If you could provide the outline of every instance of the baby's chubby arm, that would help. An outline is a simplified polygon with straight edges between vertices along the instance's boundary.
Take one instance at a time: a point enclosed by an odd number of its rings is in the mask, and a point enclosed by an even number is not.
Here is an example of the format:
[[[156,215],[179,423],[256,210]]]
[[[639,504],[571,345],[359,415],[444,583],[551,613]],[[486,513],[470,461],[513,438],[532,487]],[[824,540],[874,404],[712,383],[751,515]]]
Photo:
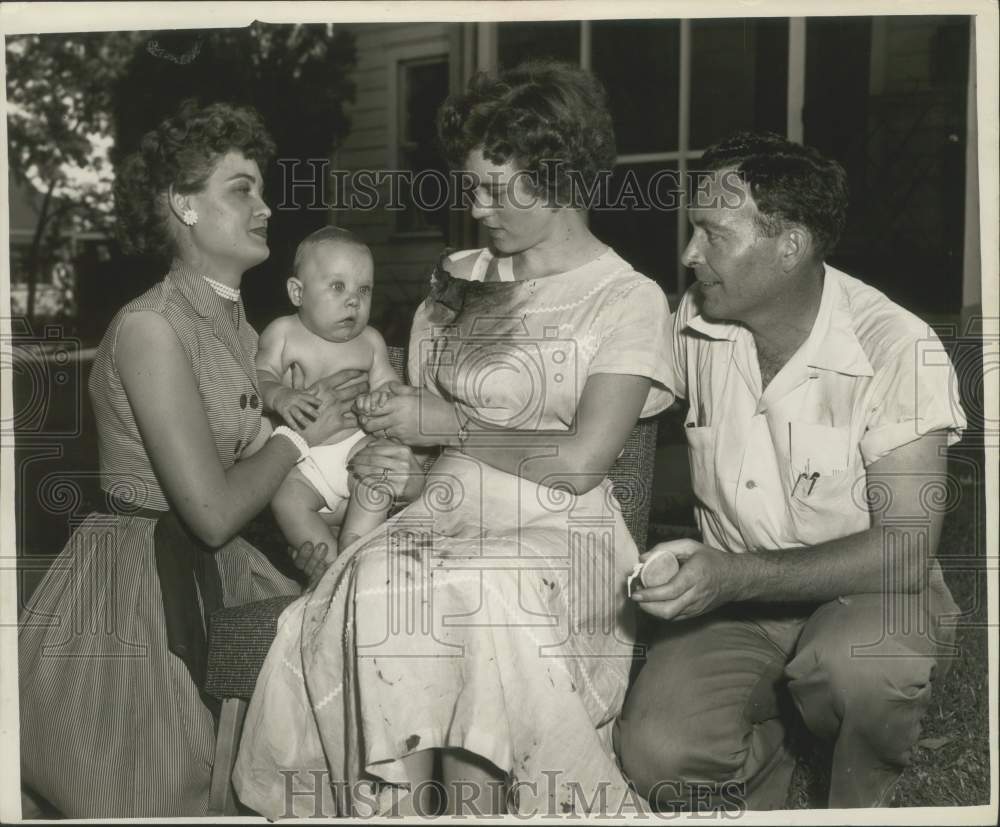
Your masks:
[[[278,412],[288,425],[294,428],[303,428],[315,418],[315,412],[322,404],[317,396],[300,389],[291,388],[282,383],[282,378],[290,366],[286,362],[286,332],[288,328],[287,316],[271,322],[260,336],[256,361],[259,389],[265,410]]]
[[[368,415],[382,406],[393,393],[393,385],[401,382],[389,359],[386,345],[382,336],[375,328],[367,327],[363,334],[371,345],[373,355],[371,368],[369,372],[369,384],[373,390],[368,394],[360,396],[355,403],[355,408],[358,413]]]

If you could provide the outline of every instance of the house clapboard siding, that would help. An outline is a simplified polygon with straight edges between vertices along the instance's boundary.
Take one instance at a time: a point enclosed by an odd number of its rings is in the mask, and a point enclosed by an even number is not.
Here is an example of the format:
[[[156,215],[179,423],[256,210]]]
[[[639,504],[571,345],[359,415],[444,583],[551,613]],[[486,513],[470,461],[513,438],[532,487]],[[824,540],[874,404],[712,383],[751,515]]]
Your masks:
[[[464,83],[461,42],[461,24],[443,23],[344,24],[355,36],[358,61],[352,77],[357,86],[355,105],[348,110],[352,124],[350,133],[333,158],[332,169],[351,175],[363,170],[382,171],[400,169],[397,83],[400,61],[441,56],[448,58],[451,92]],[[387,187],[379,187],[380,205],[371,210],[336,208],[331,220],[359,235],[371,247],[376,267],[376,285],[373,302],[372,320],[393,344],[405,344],[405,331],[414,310],[426,293],[430,270],[448,240],[441,233],[406,234],[397,230],[398,214],[381,203],[388,196]],[[436,112],[427,112],[427,118],[434,119]]]

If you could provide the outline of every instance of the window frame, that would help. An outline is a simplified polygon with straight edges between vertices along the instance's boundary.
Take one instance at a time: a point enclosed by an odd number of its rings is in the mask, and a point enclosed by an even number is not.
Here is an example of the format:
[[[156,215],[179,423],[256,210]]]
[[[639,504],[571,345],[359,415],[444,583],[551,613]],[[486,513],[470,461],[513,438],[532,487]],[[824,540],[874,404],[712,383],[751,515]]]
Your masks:
[[[690,147],[691,53],[692,18],[681,18],[680,23],[678,114],[677,149],[669,151],[620,154],[615,159],[615,165],[663,162],[676,162],[678,174],[682,181],[688,170],[691,161],[701,156],[706,147]],[[805,88],[806,17],[789,17],[788,79],[786,136],[791,140],[801,142],[803,135],[802,116]],[[593,40],[592,20],[580,20],[580,67],[588,71],[592,70]],[[498,52],[498,29],[495,23],[481,24],[480,42],[491,41],[486,50],[494,72],[497,67],[496,56]],[[672,301],[677,301],[687,288],[687,269],[681,263],[678,254],[673,289],[666,292]],[[688,224],[685,210],[676,210],[677,247],[679,255],[686,245],[688,237]]]
[[[454,81],[454,57],[449,39],[442,37],[403,47],[398,47],[388,50],[386,59],[387,79],[387,156],[388,168],[394,170],[403,169],[403,154],[404,144],[402,130],[406,127],[403,122],[405,97],[402,81],[402,72],[407,64],[423,64],[440,62],[445,64],[449,80],[447,94],[452,92]],[[400,217],[406,211],[393,211],[392,218],[391,238],[403,241],[444,239],[444,235],[439,229],[409,230],[400,229]]]

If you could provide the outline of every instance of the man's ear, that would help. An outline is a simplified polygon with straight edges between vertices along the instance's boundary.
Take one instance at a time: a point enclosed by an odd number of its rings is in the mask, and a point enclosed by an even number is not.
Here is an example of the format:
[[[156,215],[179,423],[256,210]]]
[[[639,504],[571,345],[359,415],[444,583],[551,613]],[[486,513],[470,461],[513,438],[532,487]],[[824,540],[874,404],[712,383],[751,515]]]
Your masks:
[[[810,255],[813,248],[813,238],[808,229],[797,225],[793,225],[782,233],[782,239],[780,249],[780,256],[782,267],[786,272],[790,272],[798,267]]]
[[[287,278],[286,285],[287,293],[292,304],[296,307],[300,307],[302,303],[302,298],[303,286],[301,280],[294,276]]]

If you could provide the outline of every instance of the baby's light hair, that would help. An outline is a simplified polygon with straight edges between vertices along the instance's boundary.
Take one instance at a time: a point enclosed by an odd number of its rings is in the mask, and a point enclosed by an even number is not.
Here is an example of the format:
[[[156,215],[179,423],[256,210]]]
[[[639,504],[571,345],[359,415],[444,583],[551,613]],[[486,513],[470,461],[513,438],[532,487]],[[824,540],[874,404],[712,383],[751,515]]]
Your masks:
[[[366,244],[356,235],[351,231],[331,225],[327,225],[311,233],[302,240],[297,247],[293,262],[293,276],[297,278],[299,274],[301,266],[306,254],[314,247],[322,243],[336,243],[353,244],[371,253]]]

